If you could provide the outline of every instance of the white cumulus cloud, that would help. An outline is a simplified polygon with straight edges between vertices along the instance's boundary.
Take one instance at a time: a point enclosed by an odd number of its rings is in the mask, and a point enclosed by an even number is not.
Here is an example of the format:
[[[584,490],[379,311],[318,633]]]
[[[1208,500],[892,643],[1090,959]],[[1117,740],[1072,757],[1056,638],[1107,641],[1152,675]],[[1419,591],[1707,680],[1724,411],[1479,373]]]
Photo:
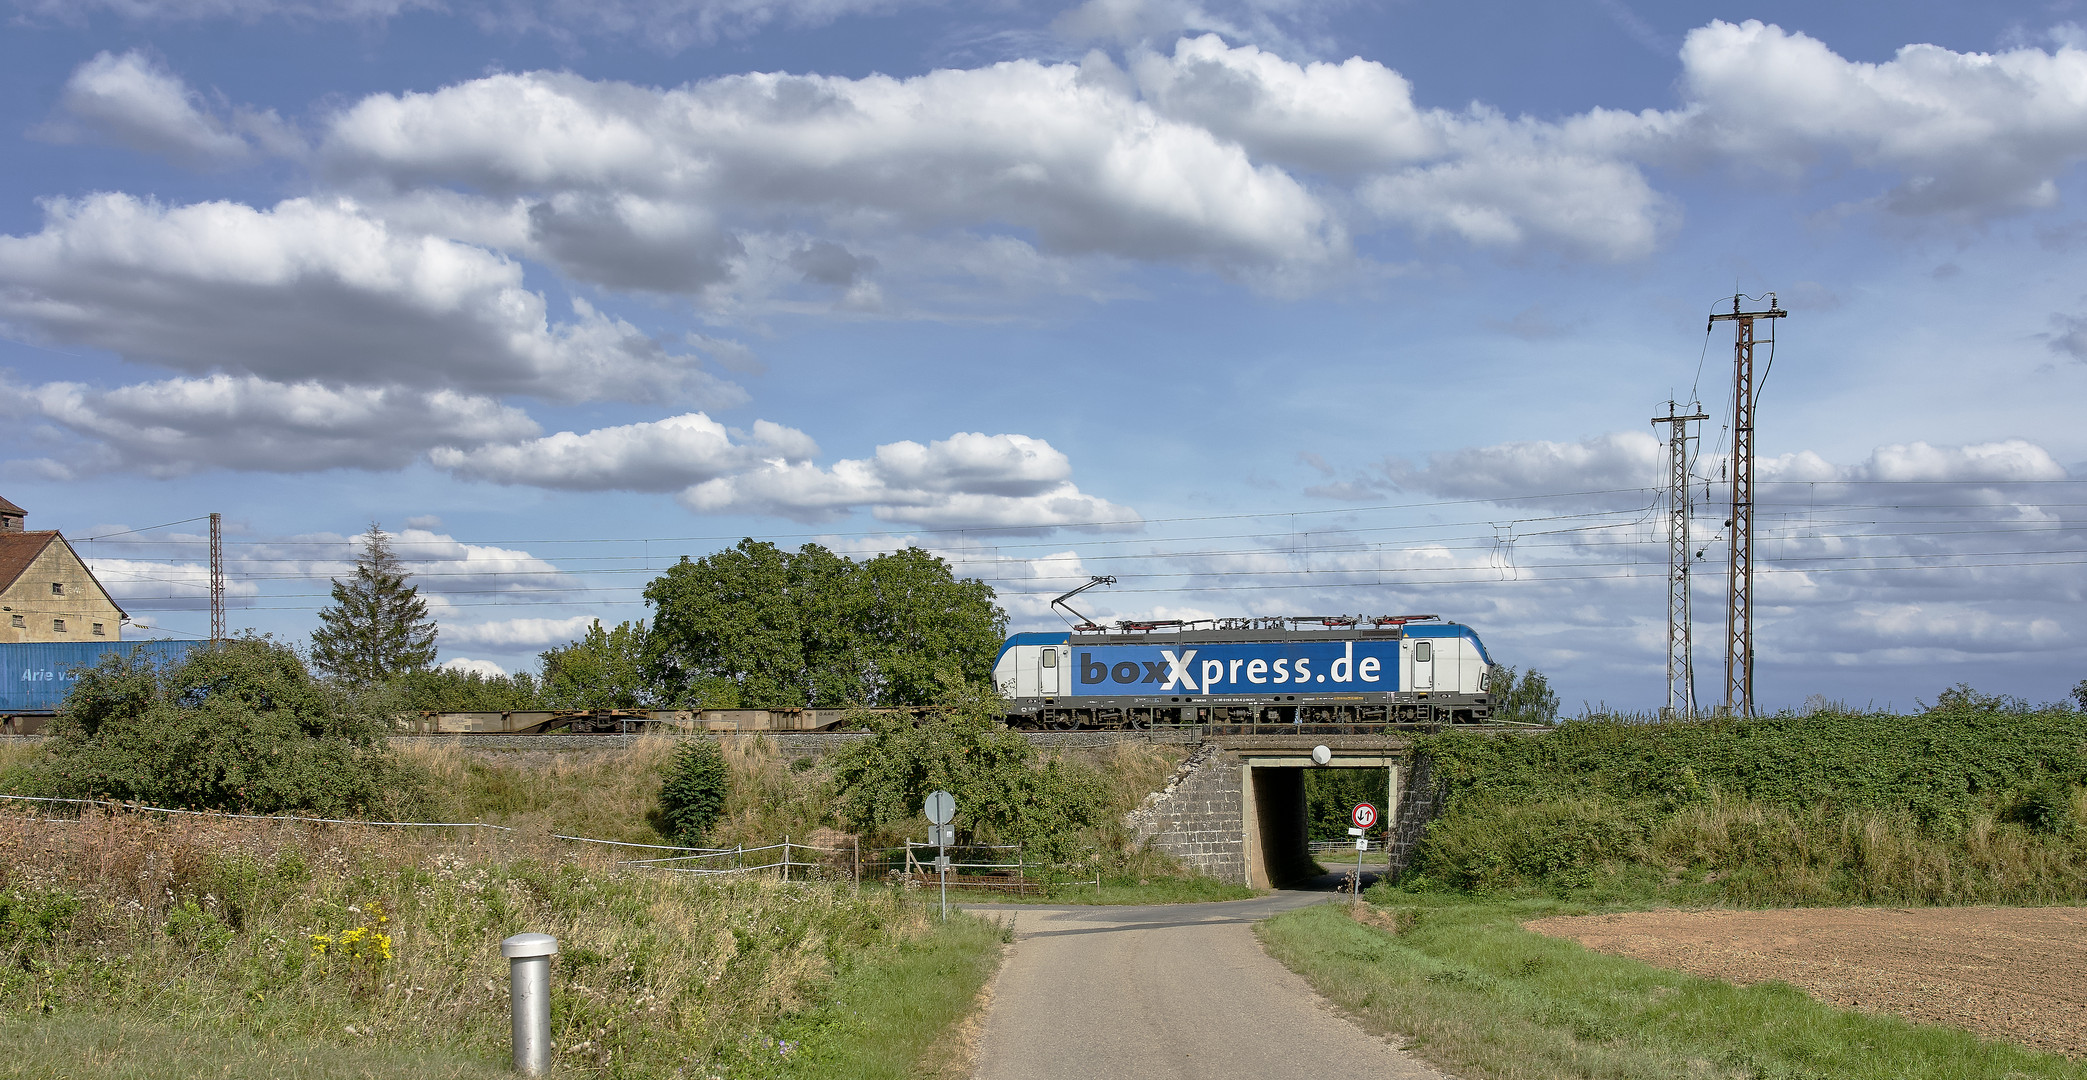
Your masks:
[[[157,61],[135,50],[119,54],[103,51],[81,65],[65,83],[57,115],[34,134],[59,142],[101,141],[195,165],[238,163],[260,150],[294,153],[300,146],[297,136],[272,113],[236,108],[229,117],[219,115],[192,88]]]
[[[212,467],[249,471],[294,472],[343,467],[386,470],[405,467],[429,448],[509,441],[534,435],[539,428],[524,412],[487,397],[442,390],[428,392],[395,387],[330,387],[317,382],[281,383],[255,377],[221,375],[179,378],[100,389],[78,383],[56,382],[24,387],[0,378],[0,412],[48,420],[98,443],[102,452],[50,462],[72,476],[103,468],[131,468],[152,475],[176,475]]]
[[[733,432],[700,412],[655,421],[598,429],[582,434],[566,431],[524,443],[485,446],[471,450],[439,448],[430,457],[435,464],[468,479],[569,490],[673,491],[755,465],[763,460],[800,461],[818,455],[817,444],[801,432],[765,420],[757,421],[751,433],[735,441]]]
[[[568,618],[518,618],[477,623],[443,622],[440,629],[441,639],[445,645],[476,645],[496,649],[540,649],[563,644],[582,636],[594,620],[596,616],[576,616]]]
[[[680,494],[681,503],[694,511],[767,513],[804,521],[824,521],[865,507],[879,520],[929,526],[1028,530],[1060,527],[1135,529],[1139,520],[1135,511],[1081,491],[1069,478],[1070,467],[1065,457],[1046,442],[1021,435],[962,433],[924,446],[909,441],[880,446],[870,459],[842,459],[826,469],[808,461],[770,460],[746,471],[696,484]]]
[[[1690,32],[1682,48],[1683,81],[1691,104],[1682,136],[1688,146],[1745,165],[1798,170],[1822,158],[1841,157],[1859,166],[1887,171],[1900,178],[1883,201],[1903,213],[1963,213],[1977,216],[2055,203],[2057,176],[2087,155],[2087,51],[2068,43],[2049,51],[2031,46],[1994,54],[1962,53],[1927,44],[1909,44],[1884,64],[1846,60],[1817,39],[1753,19],[1737,24],[1718,21]]]
[[[552,322],[542,295],[524,288],[522,266],[474,245],[394,229],[347,200],[292,199],[265,211],[225,201],[169,207],[118,193],[47,202],[45,228],[32,236],[0,236],[0,318],[18,334],[109,349],[128,358],[198,374],[223,370],[287,382],[402,386],[484,393],[525,393],[553,400],[685,400],[716,405],[741,402],[743,391],[701,369],[698,360],[575,298],[571,321]]]
[[[323,152],[334,176],[383,179],[399,185],[456,184],[487,191],[630,195],[712,209],[878,218],[907,229],[970,228],[1033,230],[1048,250],[1243,268],[1324,260],[1343,251],[1345,240],[1319,201],[1292,177],[1200,127],[1170,120],[1111,86],[1082,79],[1079,66],[1025,60],[899,79],[754,74],[726,76],[665,91],[548,72],[494,75],[426,93],[372,95],[342,112],[330,125]]]
[[[490,660],[456,657],[439,664],[438,669],[474,674],[489,678],[501,678],[509,673],[497,663]]]

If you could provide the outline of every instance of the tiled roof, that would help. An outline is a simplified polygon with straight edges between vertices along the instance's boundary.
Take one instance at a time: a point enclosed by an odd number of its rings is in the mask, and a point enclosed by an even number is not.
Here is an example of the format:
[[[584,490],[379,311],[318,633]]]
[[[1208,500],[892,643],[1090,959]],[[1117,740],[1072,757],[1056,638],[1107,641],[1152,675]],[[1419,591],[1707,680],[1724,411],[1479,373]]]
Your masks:
[[[0,512],[19,515],[24,515],[27,513],[19,507],[2,497],[0,497]]]
[[[28,531],[0,533],[0,591],[12,587],[33,561],[49,543],[59,538],[59,532],[55,530]]]
[[[57,530],[28,531],[0,533],[0,590],[11,588],[37,557],[54,541],[63,546],[68,554],[79,564],[95,587],[117,610],[120,617],[128,618],[127,614],[102,585],[92,570]]]

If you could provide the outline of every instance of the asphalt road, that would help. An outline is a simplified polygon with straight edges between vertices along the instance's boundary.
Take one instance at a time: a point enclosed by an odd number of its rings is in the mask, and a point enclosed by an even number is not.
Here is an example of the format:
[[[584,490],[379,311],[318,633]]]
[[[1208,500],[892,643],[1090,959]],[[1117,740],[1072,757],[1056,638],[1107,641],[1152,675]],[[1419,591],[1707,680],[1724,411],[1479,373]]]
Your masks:
[[[976,1080],[1078,1080],[1082,1078],[1370,1078],[1374,1080],[1446,1080],[1446,1076],[1353,1024],[1262,949],[1250,926],[1269,915],[1330,899],[1325,892],[1283,892],[1247,901],[1141,907],[1050,907],[990,904],[973,908],[1014,919],[1015,941],[996,981],[977,1050]]]

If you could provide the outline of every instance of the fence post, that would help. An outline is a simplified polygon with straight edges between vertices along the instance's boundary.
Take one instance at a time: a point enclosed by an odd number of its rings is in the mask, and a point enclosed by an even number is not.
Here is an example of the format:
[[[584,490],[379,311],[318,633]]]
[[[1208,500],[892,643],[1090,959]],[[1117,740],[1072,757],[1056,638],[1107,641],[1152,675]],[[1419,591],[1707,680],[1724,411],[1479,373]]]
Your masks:
[[[513,1069],[526,1076],[541,1076],[548,1070],[551,1056],[549,958],[558,952],[556,938],[542,933],[525,933],[506,938],[501,943],[501,956],[510,959]]]

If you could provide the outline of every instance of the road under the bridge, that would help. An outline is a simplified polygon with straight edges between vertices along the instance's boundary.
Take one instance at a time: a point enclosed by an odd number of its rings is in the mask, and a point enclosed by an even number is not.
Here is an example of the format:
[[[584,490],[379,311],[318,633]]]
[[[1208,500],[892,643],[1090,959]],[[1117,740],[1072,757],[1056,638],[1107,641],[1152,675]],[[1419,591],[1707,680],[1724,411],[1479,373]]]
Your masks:
[[[1305,778],[1307,769],[1372,769],[1384,777],[1384,793],[1377,805],[1380,811],[1392,813],[1399,804],[1401,754],[1342,751],[1323,766],[1313,760],[1308,749],[1300,751],[1251,753],[1244,755],[1242,782],[1242,827],[1244,832],[1247,884],[1262,888],[1282,887],[1300,882],[1317,873],[1309,848]]]
[[[1129,1077],[1154,1080],[1224,1077],[1245,1080],[1359,1076],[1395,1080],[1446,1080],[1446,1076],[1397,1047],[1395,1039],[1367,1033],[1264,951],[1250,927],[1261,918],[1328,899],[1329,876],[1314,890],[1283,891],[1248,901],[1139,907],[1059,907],[980,905],[997,917],[1013,919],[1014,945],[995,980],[978,1047],[977,1080],[1056,1080]]]

